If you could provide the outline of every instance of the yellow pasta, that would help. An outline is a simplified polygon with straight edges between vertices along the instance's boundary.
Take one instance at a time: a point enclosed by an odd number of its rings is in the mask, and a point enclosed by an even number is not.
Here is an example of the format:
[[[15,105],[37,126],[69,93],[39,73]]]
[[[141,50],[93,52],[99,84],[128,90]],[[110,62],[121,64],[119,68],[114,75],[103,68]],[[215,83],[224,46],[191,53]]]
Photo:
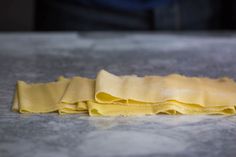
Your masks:
[[[95,88],[94,90],[95,84],[95,80],[90,79],[86,78],[78,77],[73,77],[70,81],[65,93],[61,100],[61,107],[59,111],[61,113],[80,113],[87,112],[87,101],[95,99],[94,98],[94,94]]]
[[[69,82],[68,80],[64,80],[64,81],[53,82],[49,83],[39,84],[28,84],[22,81],[18,81],[16,91],[15,97],[13,105],[13,110],[17,110],[22,113],[26,112],[37,113],[42,113],[49,112],[58,111],[60,107],[60,101],[62,97]]]
[[[78,76],[70,78],[59,77],[56,82],[41,84],[27,84],[21,80],[17,84],[16,92],[12,109],[22,113],[29,112],[36,113],[51,112],[56,111],[60,114],[70,114],[87,113],[91,116],[119,116],[140,115],[169,114],[173,115],[178,114],[235,114],[236,98],[236,84],[232,79],[226,78],[213,79],[200,77],[188,77],[176,74],[172,74],[167,76],[148,76],[144,77],[130,76],[116,76],[102,69],[98,74],[95,80]]]
[[[175,74],[169,75],[164,77],[156,76],[140,77],[134,76],[130,76],[118,77],[103,70],[98,73],[96,84],[96,93],[95,97],[96,101],[103,103],[110,103],[119,101],[132,102],[155,103],[159,103],[164,102],[169,100],[173,100],[184,103],[191,104],[196,104],[200,106],[232,106],[236,105],[236,85],[234,81],[230,79],[226,78],[215,79],[192,77],[187,77]]]

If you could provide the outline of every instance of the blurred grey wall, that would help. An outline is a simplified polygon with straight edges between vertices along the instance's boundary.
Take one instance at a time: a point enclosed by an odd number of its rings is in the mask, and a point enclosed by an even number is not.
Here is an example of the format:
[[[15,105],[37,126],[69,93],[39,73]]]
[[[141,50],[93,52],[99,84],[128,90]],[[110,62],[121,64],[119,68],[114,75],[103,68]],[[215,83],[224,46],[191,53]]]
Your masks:
[[[29,31],[34,29],[34,0],[0,0],[0,31]]]

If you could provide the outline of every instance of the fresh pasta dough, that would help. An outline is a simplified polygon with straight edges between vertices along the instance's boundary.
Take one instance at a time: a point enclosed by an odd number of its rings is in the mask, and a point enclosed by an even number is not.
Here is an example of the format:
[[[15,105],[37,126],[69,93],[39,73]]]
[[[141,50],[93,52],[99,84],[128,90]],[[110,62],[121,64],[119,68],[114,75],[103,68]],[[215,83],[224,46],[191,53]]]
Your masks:
[[[31,112],[32,113],[58,112],[60,114],[72,114],[87,113],[91,116],[117,116],[121,115],[125,116],[134,115],[143,115],[166,114],[174,115],[177,114],[235,114],[236,98],[236,84],[232,79],[226,78],[213,79],[201,77],[188,77],[177,74],[173,74],[165,76],[150,76],[140,77],[132,75],[133,76],[117,76],[102,69],[97,75],[96,79],[83,78],[78,76],[70,78],[59,77],[55,82],[40,84],[28,84],[22,81],[18,81],[17,85],[12,109],[21,113]]]
[[[73,77],[70,81],[65,93],[61,100],[61,106],[60,113],[79,113],[86,112],[88,111],[86,102],[94,100],[95,82],[96,81],[91,79],[79,77]]]
[[[174,101],[190,104],[195,104],[201,106],[231,106],[236,104],[236,85],[233,80],[227,78],[213,79],[206,78],[188,77],[183,76],[175,74],[169,75],[164,77],[156,76],[139,77],[135,76],[130,76],[118,77],[103,70],[99,72],[96,81],[96,96],[95,94],[96,101],[103,103],[109,103],[123,101],[127,103],[137,102],[144,103],[159,103],[171,100],[176,100]]]
[[[49,112],[58,111],[60,107],[60,101],[62,97],[69,82],[68,80],[65,80],[61,81],[48,83],[32,84],[28,84],[22,81],[18,81],[17,84],[16,91],[14,99],[13,108],[13,110],[17,110],[22,113],[28,112],[37,113],[42,113]]]

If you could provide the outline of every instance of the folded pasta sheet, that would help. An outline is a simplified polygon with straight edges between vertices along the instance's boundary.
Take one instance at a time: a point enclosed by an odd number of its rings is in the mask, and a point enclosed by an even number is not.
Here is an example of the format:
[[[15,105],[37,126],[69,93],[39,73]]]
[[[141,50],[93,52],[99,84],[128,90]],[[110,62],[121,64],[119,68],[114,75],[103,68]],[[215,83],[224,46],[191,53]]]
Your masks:
[[[28,112],[35,113],[42,113],[49,112],[58,111],[60,107],[60,101],[62,97],[69,82],[68,80],[65,80],[61,81],[48,83],[32,84],[28,84],[22,81],[18,81],[14,98],[13,106],[13,110],[17,110],[22,113]]]
[[[86,112],[88,111],[87,104],[88,101],[93,101],[94,99],[95,84],[95,80],[90,79],[86,78],[78,77],[73,77],[70,81],[70,82],[61,100],[61,106],[60,113],[79,113]]]
[[[156,76],[139,77],[135,76],[130,76],[118,77],[103,70],[99,72],[96,81],[96,96],[95,94],[96,101],[103,103],[121,102],[132,103],[159,103],[171,100],[176,100],[174,101],[190,104],[195,104],[201,106],[234,106],[236,103],[236,85],[233,80],[227,78],[213,79],[206,78],[188,77],[183,76],[175,74],[169,75],[164,77]]]
[[[235,114],[235,107],[233,106],[228,106],[208,107],[202,107],[193,105],[177,103],[178,102],[169,102],[158,104],[122,104],[118,103],[118,104],[115,103],[111,104],[111,103],[107,104],[103,104],[91,102],[88,102],[89,110],[89,114],[92,116],[117,116],[122,115],[126,116],[133,115],[146,115],[163,114],[167,114],[171,115],[182,114],[194,115],[205,114],[219,114],[226,115]]]
[[[236,98],[236,84],[232,79],[226,78],[213,79],[200,77],[188,77],[176,74],[165,76],[148,76],[144,77],[130,76],[116,76],[102,69],[98,74],[95,80],[78,76],[70,78],[59,77],[56,82],[45,84],[27,84],[21,81],[18,82],[14,100],[13,109],[22,112],[20,113],[29,112],[36,113],[57,111],[61,114],[82,113],[87,113],[91,116],[107,116],[130,115],[150,115],[162,113],[169,114],[235,114]]]

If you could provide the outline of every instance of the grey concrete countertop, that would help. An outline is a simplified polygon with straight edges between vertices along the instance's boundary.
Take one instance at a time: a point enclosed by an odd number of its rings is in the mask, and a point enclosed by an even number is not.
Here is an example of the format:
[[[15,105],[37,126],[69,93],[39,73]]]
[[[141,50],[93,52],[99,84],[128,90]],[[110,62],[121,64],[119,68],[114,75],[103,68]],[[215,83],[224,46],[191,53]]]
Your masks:
[[[116,74],[137,74],[141,76],[150,74],[164,75],[175,72],[191,76],[206,76],[211,77],[228,76],[236,79],[236,34],[224,33],[213,33],[209,34],[199,33],[181,33],[177,34],[165,33],[105,33],[101,32],[87,33],[70,33],[0,33],[0,157],[91,157],[95,156],[102,157],[131,157],[154,156],[177,157],[236,157],[236,116],[173,116],[163,115],[140,117],[104,117],[96,118],[83,115],[73,115],[59,116],[55,114],[20,115],[11,111],[12,99],[16,81],[23,80],[30,82],[45,82],[54,80],[58,75],[72,76],[79,75],[94,78],[98,70],[105,69]]]

